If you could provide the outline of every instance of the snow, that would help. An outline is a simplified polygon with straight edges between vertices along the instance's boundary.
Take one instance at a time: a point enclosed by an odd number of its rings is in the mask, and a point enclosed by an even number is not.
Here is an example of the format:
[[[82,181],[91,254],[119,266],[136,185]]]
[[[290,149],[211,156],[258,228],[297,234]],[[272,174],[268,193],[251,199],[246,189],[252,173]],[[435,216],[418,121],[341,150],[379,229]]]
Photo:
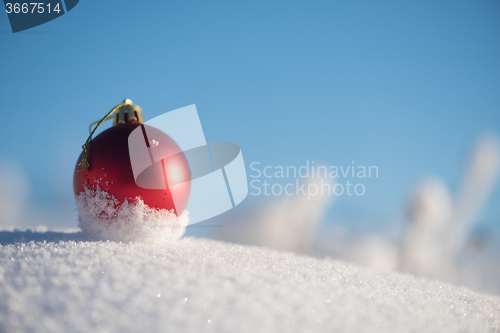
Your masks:
[[[156,244],[136,242],[91,241],[81,232],[34,231],[5,230],[0,232],[0,332],[226,332],[341,332],[374,331],[419,332],[472,331],[469,325],[491,325],[500,318],[500,298],[473,292],[466,288],[398,273],[376,271],[327,258],[319,259],[259,247],[188,237],[175,242]],[[467,329],[446,329],[447,325],[459,325],[466,319]]]
[[[173,210],[159,209],[153,209],[146,205],[143,200],[139,197],[132,202],[126,201],[120,204],[118,200],[111,194],[98,188],[95,190],[87,188],[75,198],[78,214],[78,225],[86,235],[99,240],[108,240],[128,242],[134,241],[154,243],[163,243],[177,240],[182,237],[189,222],[188,210],[185,210],[178,218]]]

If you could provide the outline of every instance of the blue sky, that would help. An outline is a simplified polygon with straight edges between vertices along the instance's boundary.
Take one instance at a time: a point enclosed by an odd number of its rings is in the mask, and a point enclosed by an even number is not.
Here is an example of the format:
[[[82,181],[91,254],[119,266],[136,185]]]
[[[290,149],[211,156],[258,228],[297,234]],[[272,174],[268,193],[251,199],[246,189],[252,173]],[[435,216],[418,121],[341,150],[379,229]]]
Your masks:
[[[486,131],[500,132],[500,2],[496,0],[464,1],[204,1],[110,2],[82,0],[72,11],[52,22],[12,35],[6,13],[0,13],[0,94],[3,128],[0,132],[0,160],[14,160],[29,176],[32,203],[56,210],[73,206],[72,177],[75,162],[86,139],[88,125],[126,97],[142,107],[146,120],[182,106],[196,104],[208,141],[228,141],[240,144],[247,167],[254,161],[267,165],[303,165],[308,160],[329,165],[378,165],[380,178],[368,182],[364,197],[340,197],[329,211],[329,219],[341,221],[392,225],[403,218],[408,194],[423,176],[436,175],[444,179],[453,192],[458,187],[467,154],[477,136]],[[481,220],[484,225],[500,221],[500,191],[498,186]]]

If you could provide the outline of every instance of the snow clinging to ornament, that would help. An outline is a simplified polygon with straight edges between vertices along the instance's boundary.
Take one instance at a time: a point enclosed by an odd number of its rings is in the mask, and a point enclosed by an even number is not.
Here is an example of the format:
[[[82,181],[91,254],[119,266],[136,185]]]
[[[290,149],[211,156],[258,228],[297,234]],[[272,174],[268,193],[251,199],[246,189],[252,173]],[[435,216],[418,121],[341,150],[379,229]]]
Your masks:
[[[206,142],[196,108],[192,105],[165,113],[144,123],[141,108],[128,99],[108,112],[104,118],[90,126],[90,135],[85,143],[74,172],[74,190],[79,218],[79,226],[90,237],[103,240],[136,241],[155,243],[175,240],[182,236],[188,224],[199,222],[227,211],[242,201],[248,193],[246,174],[241,150],[236,144],[225,142]],[[114,125],[93,138],[93,134],[102,123],[109,119],[114,119]]]

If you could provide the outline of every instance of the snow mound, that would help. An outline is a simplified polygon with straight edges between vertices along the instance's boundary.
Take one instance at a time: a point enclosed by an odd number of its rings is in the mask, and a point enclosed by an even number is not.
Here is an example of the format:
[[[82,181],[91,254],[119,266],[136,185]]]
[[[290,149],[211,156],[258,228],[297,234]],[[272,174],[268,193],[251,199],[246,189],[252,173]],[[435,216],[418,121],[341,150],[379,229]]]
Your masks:
[[[323,260],[257,247],[239,245],[204,239],[187,238],[161,245],[138,243],[95,242],[85,241],[82,233],[68,233],[21,231],[0,231],[0,332],[275,332],[469,332],[482,325],[481,331],[491,331],[491,327],[500,317],[500,298],[477,293],[465,288],[397,273],[378,272],[327,258]]]
[[[78,225],[86,235],[96,240],[108,240],[126,242],[134,242],[163,243],[173,241],[181,238],[189,221],[188,213],[186,209],[178,218],[173,210],[159,209],[150,208],[140,197],[136,198],[133,202],[126,201],[120,205],[118,201],[114,196],[99,188],[95,190],[87,188],[75,198],[78,214]]]

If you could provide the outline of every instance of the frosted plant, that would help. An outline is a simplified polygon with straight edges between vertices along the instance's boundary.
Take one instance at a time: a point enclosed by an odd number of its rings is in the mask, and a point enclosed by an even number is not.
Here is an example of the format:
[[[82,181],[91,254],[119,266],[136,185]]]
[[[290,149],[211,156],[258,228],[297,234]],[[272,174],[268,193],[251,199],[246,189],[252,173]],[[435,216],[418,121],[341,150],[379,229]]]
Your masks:
[[[402,248],[400,265],[401,269],[412,273],[431,277],[450,278],[454,275],[456,262],[463,251],[469,233],[473,225],[477,220],[497,180],[500,168],[500,145],[497,137],[493,135],[481,137],[474,149],[460,189],[453,206],[451,197],[446,187],[439,179],[425,180],[416,192],[410,207],[410,221]]]
[[[483,137],[479,140],[474,150],[465,176],[462,183],[456,199],[456,203],[452,218],[453,224],[447,244],[449,251],[455,255],[459,253],[463,248],[470,230],[479,217],[498,179],[500,168],[500,143],[497,136],[491,134]]]
[[[18,224],[23,216],[27,205],[29,189],[27,177],[20,166],[13,162],[5,161],[1,161],[0,166],[0,226],[14,226]]]
[[[228,220],[224,220],[215,237],[226,241],[270,247],[274,249],[299,253],[309,252],[316,228],[332,200],[332,196],[317,194],[310,197],[300,195],[280,198],[270,204],[259,206],[253,206],[251,210],[226,215]],[[320,179],[310,178],[307,184],[314,183],[319,186]],[[322,182],[331,184],[331,179],[324,178]]]
[[[418,275],[433,277],[442,277],[448,275],[452,269],[449,254],[443,246],[450,226],[450,219],[452,215],[452,198],[445,184],[440,179],[428,179],[423,182],[416,191],[410,205],[409,214],[410,220],[402,247],[401,251],[400,260],[401,269],[412,273]]]
[[[343,253],[342,258],[370,268],[382,271],[392,271],[397,270],[399,254],[399,249],[396,243],[390,240],[389,238],[382,235],[374,234],[365,235],[349,242],[343,244]]]

